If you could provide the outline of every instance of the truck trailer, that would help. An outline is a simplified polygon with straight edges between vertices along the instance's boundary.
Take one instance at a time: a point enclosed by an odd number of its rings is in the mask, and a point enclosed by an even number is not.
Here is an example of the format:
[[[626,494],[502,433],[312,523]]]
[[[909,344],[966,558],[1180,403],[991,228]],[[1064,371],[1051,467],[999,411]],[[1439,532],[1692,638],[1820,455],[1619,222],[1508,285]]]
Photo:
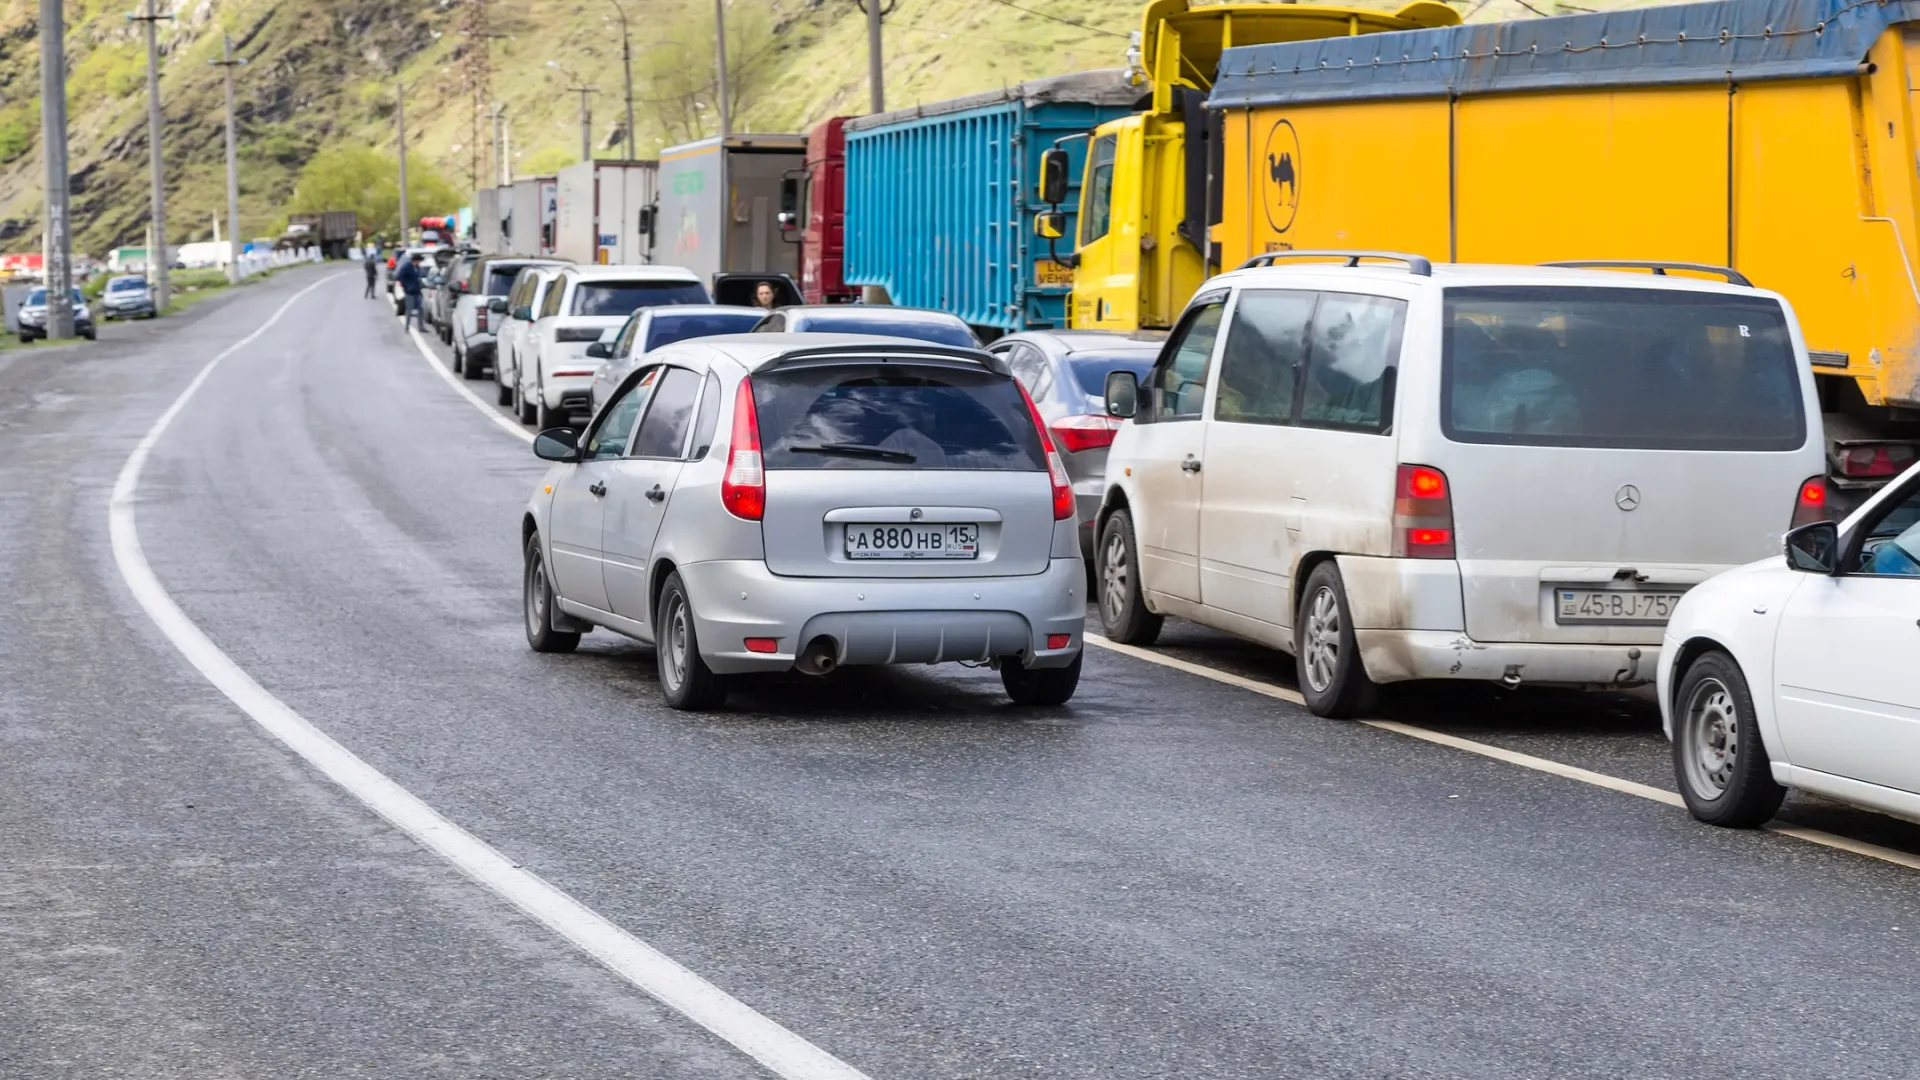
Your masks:
[[[717,275],[745,273],[785,278],[787,288],[797,300],[797,285],[791,282],[799,267],[799,239],[781,228],[780,213],[798,213],[796,176],[805,166],[807,136],[800,134],[736,134],[662,149],[659,164],[659,204],[649,224],[648,243],[652,262],[687,267],[710,283]]]
[[[645,262],[645,242],[640,230],[642,210],[654,205],[657,199],[657,161],[585,161],[562,169],[557,176],[555,251],[558,257],[580,264],[631,264]]]
[[[803,189],[798,201],[803,208],[804,222],[782,219],[782,228],[790,234],[798,227],[801,231],[800,285],[805,304],[849,303],[861,298],[860,288],[847,284],[844,275],[846,187],[845,166],[845,126],[849,117],[833,117],[816,124],[809,132]]]
[[[850,285],[883,287],[893,303],[948,311],[989,332],[1064,327],[1073,274],[1032,232],[1033,218],[1047,209],[1026,182],[1042,152],[1058,144],[1075,167],[1084,155],[1087,132],[1099,124],[1131,113],[1143,92],[1118,67],[1041,79],[1005,88],[849,120],[845,125],[846,161],[845,281]]]
[[[1207,253],[1207,228],[1216,216],[1207,177],[1222,175],[1207,137],[1205,102],[1223,49],[1252,43],[1353,36],[1459,24],[1459,14],[1440,3],[1418,0],[1394,11],[1304,4],[1224,3],[1193,7],[1188,0],[1149,0],[1129,55],[1134,79],[1150,96],[1138,111],[1095,128],[1083,168],[1074,168],[1064,148],[1041,156],[1038,179],[1042,195],[1057,211],[1036,218],[1036,232],[1059,237],[1060,261],[1074,268],[1070,324],[1078,328],[1125,330],[1166,328],[1217,264]],[[1080,207],[1075,231],[1068,231],[1064,206],[1071,201]],[[1067,177],[1084,174],[1076,201]]]
[[[558,185],[556,176],[540,176],[516,180],[511,187],[511,212],[508,216],[509,232],[506,238],[510,253],[546,257],[555,256]]]
[[[1669,261],[1725,267],[1793,302],[1815,368],[1829,445],[1830,512],[1842,511],[1915,460],[1920,434],[1920,179],[1911,86],[1920,69],[1920,3],[1841,0],[1731,0],[1696,4],[1226,50],[1208,107],[1223,119],[1226,174],[1219,238],[1227,266],[1266,251],[1329,248],[1389,248],[1453,261],[1513,263],[1577,260]]]
[[[288,214],[288,230],[304,225],[326,258],[346,259],[348,249],[355,244],[359,227],[355,211],[325,211]]]

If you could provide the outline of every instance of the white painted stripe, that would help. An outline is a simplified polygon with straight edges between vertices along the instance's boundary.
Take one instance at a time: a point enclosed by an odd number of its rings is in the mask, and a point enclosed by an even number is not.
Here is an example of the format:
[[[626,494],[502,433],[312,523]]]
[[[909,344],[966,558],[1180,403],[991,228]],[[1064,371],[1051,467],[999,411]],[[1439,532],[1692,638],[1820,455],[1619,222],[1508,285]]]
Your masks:
[[[419,353],[429,366],[462,396],[508,433],[526,442],[532,442],[535,435],[488,403],[466,385],[466,380],[454,375],[449,366],[437,359],[420,330],[409,328],[407,331]]]
[[[443,816],[325,734],[253,680],[203,633],[162,587],[144,557],[135,523],[136,498],[143,468],[158,441],[220,362],[260,337],[298,300],[322,285],[349,275],[335,274],[296,293],[255,330],[211,359],[146,433],[122,467],[109,500],[111,549],[124,581],[156,626],[195,668],[263,728],[376,813],[640,989],[742,1051],[775,1074],[789,1080],[865,1080],[864,1074],[762,1015],[517,864]]]
[[[1547,759],[1396,721],[1362,720],[1369,726],[1536,771],[1679,808],[1685,808],[1681,795],[1671,791]],[[1293,689],[1112,641],[1089,632],[1083,637],[1087,644],[1281,700],[1304,706],[1304,698]],[[1913,869],[1920,869],[1920,856],[1811,828],[1776,822],[1764,826],[1767,832]]]

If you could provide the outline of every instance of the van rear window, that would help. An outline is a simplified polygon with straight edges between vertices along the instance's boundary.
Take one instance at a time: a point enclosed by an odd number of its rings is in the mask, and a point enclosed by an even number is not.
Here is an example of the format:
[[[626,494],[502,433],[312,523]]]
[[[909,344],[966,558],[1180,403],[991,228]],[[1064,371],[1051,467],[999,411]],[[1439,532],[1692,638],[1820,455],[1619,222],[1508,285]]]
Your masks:
[[[881,469],[1042,470],[1046,467],[1033,421],[1013,379],[989,372],[911,364],[861,364],[793,368],[753,375],[752,382],[766,469]]]
[[[626,317],[640,307],[685,304],[705,304],[710,302],[705,288],[696,282],[658,281],[629,282],[615,281],[583,281],[575,289],[571,314],[586,316],[613,316]]]
[[[1563,286],[1454,288],[1446,291],[1444,300],[1442,420],[1446,436],[1457,442],[1543,446],[1760,451],[1798,449],[1807,438],[1799,375],[1784,313],[1776,301],[1740,295]]]

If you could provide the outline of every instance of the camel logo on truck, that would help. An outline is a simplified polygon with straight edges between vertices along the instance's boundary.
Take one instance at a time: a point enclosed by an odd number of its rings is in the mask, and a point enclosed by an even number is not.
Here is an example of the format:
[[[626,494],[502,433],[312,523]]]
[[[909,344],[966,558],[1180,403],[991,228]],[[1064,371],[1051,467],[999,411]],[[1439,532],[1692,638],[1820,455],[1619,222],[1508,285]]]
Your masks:
[[[1262,179],[1263,203],[1268,221],[1275,231],[1283,233],[1290,228],[1298,208],[1301,165],[1301,153],[1297,134],[1289,121],[1279,120],[1271,128],[1265,140],[1264,160],[1258,164],[1258,172]]]

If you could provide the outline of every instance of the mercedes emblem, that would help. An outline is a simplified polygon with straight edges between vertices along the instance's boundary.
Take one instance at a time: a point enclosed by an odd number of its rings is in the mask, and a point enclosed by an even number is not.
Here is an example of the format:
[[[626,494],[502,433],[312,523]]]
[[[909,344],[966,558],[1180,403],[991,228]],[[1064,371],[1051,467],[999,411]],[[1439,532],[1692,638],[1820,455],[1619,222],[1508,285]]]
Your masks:
[[[1616,492],[1614,502],[1619,509],[1626,512],[1632,511],[1640,505],[1641,499],[1641,492],[1635,485],[1627,484],[1619,488]]]

